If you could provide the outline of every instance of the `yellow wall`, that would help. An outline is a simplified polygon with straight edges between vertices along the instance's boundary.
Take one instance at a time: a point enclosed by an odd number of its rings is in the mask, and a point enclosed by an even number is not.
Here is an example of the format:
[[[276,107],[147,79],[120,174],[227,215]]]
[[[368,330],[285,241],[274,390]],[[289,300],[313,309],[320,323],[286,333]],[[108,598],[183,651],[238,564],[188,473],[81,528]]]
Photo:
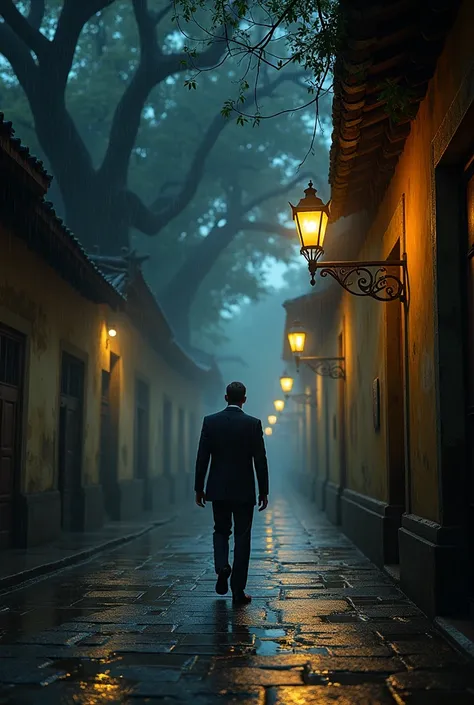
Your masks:
[[[150,475],[162,473],[162,413],[163,395],[167,393],[173,404],[172,472],[178,472],[177,463],[178,432],[178,407],[183,406],[186,414],[185,434],[189,434],[189,414],[195,412],[197,426],[200,420],[200,392],[196,385],[184,379],[166,364],[143,339],[123,313],[118,317],[105,306],[95,305],[82,297],[18,239],[0,229],[0,321],[25,334],[27,340],[24,409],[24,435],[21,489],[25,492],[37,492],[57,488],[57,466],[61,351],[65,349],[86,362],[82,475],[84,484],[97,483],[99,479],[99,449],[101,370],[109,370],[110,350],[120,356],[120,374],[121,382],[119,436],[119,479],[131,478],[133,474],[133,446],[135,378],[137,374],[150,383]],[[119,335],[107,346],[107,321],[115,321]],[[193,458],[188,457],[188,442],[185,438],[186,466],[192,470]]]
[[[163,428],[163,406],[165,395],[172,401],[171,474],[178,474],[178,446],[184,444],[186,469],[191,472],[194,468],[194,457],[189,458],[188,448],[189,420],[190,414],[195,413],[197,426],[201,419],[200,393],[198,387],[166,364],[145,341],[124,313],[114,317],[120,335],[110,341],[110,351],[119,356],[121,384],[119,435],[119,479],[129,479],[133,477],[134,454],[133,449],[135,384],[137,377],[148,384],[150,396],[150,436],[149,471],[151,476],[164,473],[163,462],[162,436]],[[185,438],[178,438],[178,420],[179,408],[184,408],[186,417],[185,430]],[[103,369],[108,369],[109,355],[103,355]],[[108,353],[103,343],[102,352]],[[103,337],[107,335],[104,326]]]
[[[439,520],[438,491],[435,355],[435,293],[433,263],[433,176],[432,141],[472,61],[472,28],[474,24],[474,3],[465,1],[447,42],[425,100],[421,105],[390,185],[357,259],[386,259],[398,238],[407,255],[410,297],[406,343],[408,356],[411,487],[412,512],[435,521]],[[386,417],[387,399],[386,394],[385,325],[386,307],[391,305],[358,298],[344,293],[331,330],[327,334],[317,355],[337,356],[337,336],[343,327],[346,363],[346,419],[347,487],[383,501],[388,501]],[[332,418],[337,411],[337,381],[325,380],[319,392],[328,406],[331,444],[330,459],[330,477],[333,482],[339,483],[337,441],[333,441]],[[372,416],[372,382],[377,376],[381,381],[381,427],[379,433],[374,432]],[[345,230],[356,220],[352,218],[345,221]],[[324,454],[320,449],[319,462],[323,464]],[[318,439],[324,434],[320,429]]]

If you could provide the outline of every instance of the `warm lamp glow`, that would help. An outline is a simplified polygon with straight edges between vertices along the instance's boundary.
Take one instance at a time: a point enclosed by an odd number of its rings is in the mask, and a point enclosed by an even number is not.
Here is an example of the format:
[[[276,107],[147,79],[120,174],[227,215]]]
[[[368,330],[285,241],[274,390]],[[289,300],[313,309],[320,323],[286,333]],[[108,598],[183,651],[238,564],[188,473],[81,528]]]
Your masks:
[[[269,415],[268,417],[268,421],[270,425],[273,425],[277,423],[277,416],[275,415]]]
[[[306,338],[306,332],[302,325],[299,321],[295,321],[288,332],[288,339],[292,353],[296,355],[301,355],[304,351],[305,344]]]
[[[278,412],[282,412],[283,411],[285,406],[285,402],[282,400],[275,400],[274,403],[275,410]]]
[[[285,371],[281,377],[280,378],[280,383],[282,390],[285,394],[287,394],[291,393],[294,381],[294,379],[288,375]]]
[[[266,427],[264,431],[264,432],[266,436],[271,436],[273,432],[273,431],[271,427]]]
[[[306,257],[309,253],[312,259],[317,260],[324,252],[323,247],[325,235],[329,217],[329,204],[324,204],[320,198],[316,195],[316,189],[313,188],[313,183],[310,181],[307,189],[305,189],[305,197],[300,200],[297,206],[290,204],[300,242],[302,253]]]
[[[117,335],[117,331],[115,327],[111,326],[108,330],[108,336],[112,338],[116,337]]]

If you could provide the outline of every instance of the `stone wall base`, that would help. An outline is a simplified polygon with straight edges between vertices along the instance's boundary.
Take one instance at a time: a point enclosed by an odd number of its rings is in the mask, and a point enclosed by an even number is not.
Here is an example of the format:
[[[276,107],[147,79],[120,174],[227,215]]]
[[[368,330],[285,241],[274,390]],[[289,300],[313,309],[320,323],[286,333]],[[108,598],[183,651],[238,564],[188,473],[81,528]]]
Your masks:
[[[362,551],[372,562],[379,566],[387,564],[397,564],[399,560],[398,541],[398,530],[401,524],[401,518],[403,511],[403,507],[388,504],[344,488],[341,498],[341,521],[343,531]]]
[[[85,531],[94,531],[102,527],[104,522],[104,513],[103,494],[101,485],[86,485],[81,488],[80,509],[81,522],[79,529]]]
[[[19,508],[18,535],[15,543],[18,547],[27,548],[53,541],[59,537],[61,532],[61,497],[59,491],[53,490],[44,492],[22,494],[19,499],[18,508]]]
[[[443,527],[436,523],[414,515],[403,515],[402,526],[399,531],[401,588],[428,616],[461,616],[467,613],[469,592],[467,582],[469,554],[465,546],[461,527]]]
[[[317,506],[320,511],[324,512],[326,507],[326,487],[327,481],[325,478],[323,479],[317,476],[315,479],[314,492],[314,500]]]
[[[325,487],[325,509],[327,517],[334,525],[341,525],[341,496],[342,488],[328,480]]]
[[[144,490],[145,482],[143,479],[133,478],[134,479],[120,480],[117,484],[117,512],[118,516],[113,518],[124,521],[136,519],[142,513],[144,504]]]

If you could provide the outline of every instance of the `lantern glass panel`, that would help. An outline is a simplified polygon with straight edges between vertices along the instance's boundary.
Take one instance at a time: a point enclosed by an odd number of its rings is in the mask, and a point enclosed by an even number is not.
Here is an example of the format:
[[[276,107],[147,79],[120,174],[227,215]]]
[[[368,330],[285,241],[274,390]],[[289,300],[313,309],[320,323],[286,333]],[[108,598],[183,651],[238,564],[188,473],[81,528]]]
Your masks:
[[[288,338],[290,346],[291,352],[294,354],[300,354],[304,352],[305,343],[306,337],[306,332],[301,330],[297,331],[292,331],[288,333]]]
[[[290,393],[292,389],[294,381],[293,378],[286,376],[282,376],[280,379],[281,388],[284,393]]]
[[[313,247],[323,247],[325,233],[328,220],[328,214],[323,210],[315,210],[313,211],[303,211],[297,212],[296,216],[301,243],[302,247],[310,248]]]

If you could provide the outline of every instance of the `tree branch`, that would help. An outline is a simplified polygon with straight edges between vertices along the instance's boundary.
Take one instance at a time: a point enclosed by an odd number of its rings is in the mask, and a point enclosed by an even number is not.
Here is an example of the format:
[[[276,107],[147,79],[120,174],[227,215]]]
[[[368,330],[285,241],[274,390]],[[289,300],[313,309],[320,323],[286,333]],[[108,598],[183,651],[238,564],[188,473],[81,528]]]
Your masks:
[[[33,28],[39,31],[44,18],[45,12],[45,0],[30,0],[30,7],[28,15],[28,21]]]
[[[59,90],[65,88],[76,49],[78,40],[84,26],[93,16],[113,3],[113,0],[64,0],[62,11],[59,17],[54,38],[52,44],[51,62],[48,71],[50,75],[50,80],[54,80]]]
[[[49,40],[30,23],[28,18],[23,15],[17,8],[12,0],[0,0],[0,14],[18,37],[25,43],[27,47],[34,52],[39,60],[44,55],[50,45]]]
[[[28,95],[31,88],[32,90],[37,75],[38,69],[29,49],[24,42],[20,39],[6,22],[0,23],[0,51],[10,63],[22,87]]]
[[[187,54],[161,55],[157,48],[156,37],[156,23],[147,8],[146,0],[134,0],[134,10],[140,38],[141,52],[140,63],[116,108],[112,122],[107,150],[100,171],[101,179],[116,179],[124,185],[126,181],[130,158],[136,139],[145,102],[153,88],[171,75],[179,73],[186,69]],[[202,67],[209,67],[217,63],[226,47],[224,36],[216,38],[209,48],[201,53],[195,61]]]
[[[137,195],[127,190],[130,217],[129,224],[147,235],[155,235],[185,208],[194,196],[196,192],[202,176],[207,158],[218,137],[229,122],[218,113],[214,118],[207,130],[195,154],[190,167],[180,191],[170,203],[168,198],[168,206],[156,214],[142,203]]]
[[[261,194],[250,201],[245,206],[245,211],[249,212],[266,201],[272,198],[284,195],[291,189],[301,181],[312,176],[308,173],[303,173],[296,176],[291,181],[277,189],[270,190]]]
[[[247,220],[241,223],[240,231],[243,232],[249,231],[264,232],[287,239],[294,236],[294,229],[285,227],[285,226],[266,221],[249,221]]]

